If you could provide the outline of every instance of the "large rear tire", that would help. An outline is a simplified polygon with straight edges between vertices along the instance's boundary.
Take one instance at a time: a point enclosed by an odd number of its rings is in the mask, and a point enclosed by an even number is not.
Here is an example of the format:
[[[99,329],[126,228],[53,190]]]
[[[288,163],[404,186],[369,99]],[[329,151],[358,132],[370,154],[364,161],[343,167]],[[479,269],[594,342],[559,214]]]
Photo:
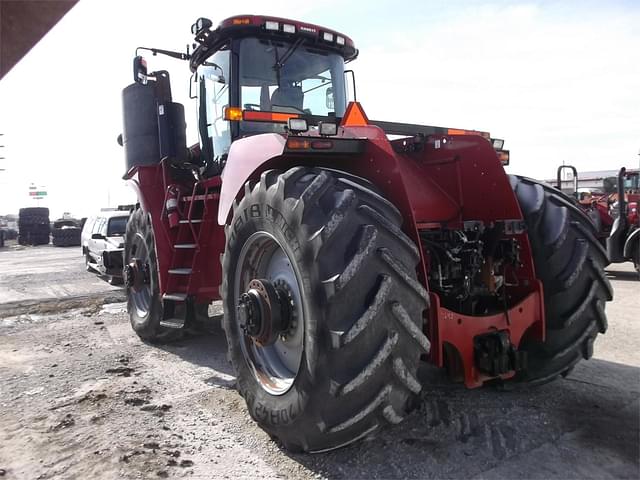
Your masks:
[[[170,341],[181,336],[181,331],[161,326],[160,323],[163,317],[163,305],[160,297],[156,249],[150,215],[138,208],[129,218],[126,228],[124,254],[123,260],[125,267],[134,260],[138,261],[146,280],[136,287],[132,286],[128,283],[126,287],[127,299],[127,307],[132,327],[139,337],[145,341],[161,343]]]
[[[426,291],[417,280],[415,269],[419,259],[417,248],[400,229],[402,217],[394,206],[365,185],[339,173],[313,168],[296,167],[284,172],[267,170],[255,186],[247,183],[243,200],[234,207],[233,220],[226,230],[227,242],[223,260],[224,277],[221,291],[224,308],[223,325],[227,336],[230,357],[237,373],[237,384],[251,415],[265,431],[279,438],[286,448],[295,451],[324,451],[341,447],[366,436],[386,424],[401,422],[421,386],[415,378],[420,355],[429,351],[429,342],[422,331],[424,310],[429,306]],[[240,328],[237,310],[238,300],[252,278],[264,278],[290,291],[291,308],[295,313],[295,324],[271,346],[259,346]]]
[[[512,382],[528,384],[539,384],[548,382],[561,375],[565,375],[582,359],[589,359],[593,354],[593,345],[598,333],[605,333],[607,326],[604,303],[612,299],[613,291],[603,269],[609,264],[606,253],[598,241],[593,223],[570,199],[560,192],[528,178],[510,175],[510,181],[524,216],[533,253],[536,274],[543,284],[546,322],[546,342],[536,342],[525,337],[521,346],[528,354],[528,368],[517,375]]]

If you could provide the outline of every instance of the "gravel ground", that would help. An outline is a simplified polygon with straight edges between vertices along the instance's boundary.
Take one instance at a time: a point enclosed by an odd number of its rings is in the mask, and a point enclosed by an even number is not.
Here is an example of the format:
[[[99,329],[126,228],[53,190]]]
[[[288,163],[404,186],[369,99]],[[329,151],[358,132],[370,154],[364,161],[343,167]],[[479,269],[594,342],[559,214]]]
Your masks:
[[[611,331],[596,342],[595,359],[580,364],[568,378],[529,391],[503,392],[488,388],[470,391],[448,381],[436,370],[426,367],[419,373],[427,386],[418,409],[401,424],[355,445],[329,454],[291,455],[254,424],[234,388],[234,375],[226,359],[226,341],[219,325],[220,305],[213,304],[211,329],[162,348],[142,343],[130,328],[120,292],[86,271],[78,255],[63,263],[47,259],[66,249],[43,248],[36,256],[32,250],[0,250],[0,310],[0,476],[13,479],[216,478],[579,478],[640,478],[639,437],[640,339],[638,283],[628,265],[618,265],[610,273],[617,299],[607,307]],[[66,285],[70,296],[87,297],[74,304],[53,303],[52,297],[42,296],[43,310],[34,297],[20,308],[5,308],[22,281],[40,285],[55,278]],[[87,292],[82,289],[96,282],[94,290]],[[10,264],[21,268],[4,268]]]

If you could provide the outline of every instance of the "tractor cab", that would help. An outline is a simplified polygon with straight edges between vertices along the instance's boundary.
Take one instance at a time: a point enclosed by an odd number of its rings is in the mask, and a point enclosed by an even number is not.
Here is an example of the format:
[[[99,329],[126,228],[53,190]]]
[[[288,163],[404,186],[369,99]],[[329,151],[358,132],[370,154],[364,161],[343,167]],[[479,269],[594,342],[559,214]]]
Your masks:
[[[640,171],[626,171],[624,177],[624,182],[623,186],[624,190],[627,195],[635,195],[640,194]]]
[[[200,142],[197,163],[210,166],[209,172],[219,174],[224,166],[232,142],[240,138],[263,133],[287,133],[289,118],[301,118],[303,127],[300,131],[314,130],[324,122],[326,131],[335,132],[336,121],[344,115],[347,103],[344,63],[355,59],[358,53],[351,39],[337,32],[315,25],[279,18],[260,16],[237,16],[224,20],[213,30],[211,20],[201,18],[191,27],[195,40],[193,54],[183,54],[156,49],[148,49],[154,54],[164,54],[189,61],[192,72],[191,97],[197,99],[198,133]],[[161,91],[170,100],[171,96],[167,72],[147,73],[144,61],[136,57],[133,74],[136,82],[147,85],[155,83],[156,94]],[[179,124],[168,129],[181,128]]]
[[[257,16],[240,16],[226,19],[214,30],[210,29],[211,21],[199,19],[192,28],[198,46],[193,53],[190,64],[197,85],[198,109],[198,129],[204,160],[223,165],[232,142],[239,138],[262,133],[286,133],[288,118],[305,118],[308,126],[317,125],[319,121],[331,122],[344,115],[346,104],[344,64],[356,57],[357,51],[347,36],[317,26],[279,18]]]

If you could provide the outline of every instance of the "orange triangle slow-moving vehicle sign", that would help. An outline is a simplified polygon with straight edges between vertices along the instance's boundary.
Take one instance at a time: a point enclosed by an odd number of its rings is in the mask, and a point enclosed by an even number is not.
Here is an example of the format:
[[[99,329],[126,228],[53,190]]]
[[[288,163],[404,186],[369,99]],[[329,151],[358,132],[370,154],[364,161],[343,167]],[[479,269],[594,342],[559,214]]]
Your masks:
[[[365,126],[369,125],[369,121],[360,103],[358,102],[350,102],[347,107],[345,114],[341,122],[341,126]]]

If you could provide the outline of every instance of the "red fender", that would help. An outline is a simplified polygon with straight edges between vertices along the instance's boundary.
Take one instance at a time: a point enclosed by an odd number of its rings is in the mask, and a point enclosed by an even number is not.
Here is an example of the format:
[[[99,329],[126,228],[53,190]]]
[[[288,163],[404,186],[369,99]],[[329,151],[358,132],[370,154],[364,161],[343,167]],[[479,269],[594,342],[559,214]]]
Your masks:
[[[245,183],[255,172],[264,170],[262,166],[274,158],[281,156],[287,139],[278,133],[267,133],[240,139],[232,143],[222,177],[223,181],[221,190],[218,214],[218,225],[225,225],[234,201],[242,189]]]

